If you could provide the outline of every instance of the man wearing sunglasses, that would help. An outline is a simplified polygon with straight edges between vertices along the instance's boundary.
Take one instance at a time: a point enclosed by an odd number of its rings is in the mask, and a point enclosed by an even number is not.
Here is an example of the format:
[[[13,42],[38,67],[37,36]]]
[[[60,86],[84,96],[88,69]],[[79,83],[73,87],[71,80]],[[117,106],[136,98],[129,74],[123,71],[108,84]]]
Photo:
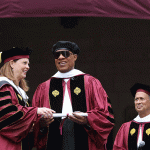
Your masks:
[[[39,85],[33,97],[32,106],[43,107],[47,107],[55,110],[56,114],[53,114],[53,116],[57,114],[64,114],[56,118],[55,117],[53,122],[51,119],[43,119],[39,125],[35,125],[35,134],[36,138],[35,145],[37,149],[56,150],[105,150],[108,136],[114,125],[114,118],[113,113],[109,99],[99,80],[79,70],[74,69],[75,63],[79,54],[80,50],[77,44],[69,41],[59,41],[53,45],[52,51],[54,56],[56,68],[57,68],[58,72],[52,76],[49,80]]]

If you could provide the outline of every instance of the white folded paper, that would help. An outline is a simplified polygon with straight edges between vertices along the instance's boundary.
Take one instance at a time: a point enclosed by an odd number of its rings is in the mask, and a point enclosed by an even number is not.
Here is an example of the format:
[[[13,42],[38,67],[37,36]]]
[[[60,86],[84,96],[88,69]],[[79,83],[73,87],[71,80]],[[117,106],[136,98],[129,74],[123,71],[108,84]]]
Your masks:
[[[54,118],[59,117],[67,117],[67,114],[57,113],[53,113],[53,116]],[[86,113],[76,113],[77,115],[84,116],[88,116],[88,114]],[[72,113],[72,115],[73,115],[73,114]]]

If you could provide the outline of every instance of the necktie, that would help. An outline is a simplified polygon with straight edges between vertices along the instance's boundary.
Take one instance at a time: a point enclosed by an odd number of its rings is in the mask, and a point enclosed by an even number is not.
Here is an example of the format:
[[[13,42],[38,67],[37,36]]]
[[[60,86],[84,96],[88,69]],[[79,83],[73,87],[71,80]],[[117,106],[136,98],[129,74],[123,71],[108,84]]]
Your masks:
[[[74,133],[74,122],[67,118],[66,118],[63,123],[63,128],[62,133],[63,139],[62,146],[62,150],[75,150],[75,146]],[[64,98],[63,103],[62,113],[67,114],[72,114],[73,110],[72,109],[71,99],[70,101],[68,90],[67,87],[67,83],[69,79],[66,80],[65,78],[65,94]]]

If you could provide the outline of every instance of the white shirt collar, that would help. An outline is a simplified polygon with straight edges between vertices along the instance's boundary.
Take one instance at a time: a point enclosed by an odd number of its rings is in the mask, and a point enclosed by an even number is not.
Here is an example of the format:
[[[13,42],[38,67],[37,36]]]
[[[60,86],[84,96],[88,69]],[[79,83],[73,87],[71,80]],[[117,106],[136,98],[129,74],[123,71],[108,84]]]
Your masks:
[[[29,98],[26,94],[26,93],[23,89],[18,86],[15,85],[14,82],[6,77],[0,77],[0,81],[6,81],[10,83],[18,92],[23,98],[24,99],[28,99]]]
[[[79,75],[84,74],[86,74],[81,71],[76,69],[72,69],[71,71],[64,73],[59,72],[59,71],[51,77],[62,78],[68,78]]]
[[[150,114],[146,116],[142,118],[140,118],[139,114],[136,118],[132,119],[137,122],[150,122]]]

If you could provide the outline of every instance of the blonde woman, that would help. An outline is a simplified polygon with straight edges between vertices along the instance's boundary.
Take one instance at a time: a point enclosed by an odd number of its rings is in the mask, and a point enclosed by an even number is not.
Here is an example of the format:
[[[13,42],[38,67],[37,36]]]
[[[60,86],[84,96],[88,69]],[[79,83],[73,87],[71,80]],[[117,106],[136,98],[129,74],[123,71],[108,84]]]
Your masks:
[[[29,55],[30,55],[32,51],[28,48],[23,49],[19,48],[12,48],[12,49],[5,51],[1,53],[0,62],[4,63],[0,70],[0,149],[3,150],[26,150],[30,149],[27,138],[29,133],[34,125],[34,123],[39,121],[42,114],[45,118],[50,118],[51,122],[53,121],[52,113],[55,112],[52,110],[47,108],[29,107],[28,101],[28,97],[26,93],[29,89],[26,82],[25,78],[27,73],[29,69]]]

